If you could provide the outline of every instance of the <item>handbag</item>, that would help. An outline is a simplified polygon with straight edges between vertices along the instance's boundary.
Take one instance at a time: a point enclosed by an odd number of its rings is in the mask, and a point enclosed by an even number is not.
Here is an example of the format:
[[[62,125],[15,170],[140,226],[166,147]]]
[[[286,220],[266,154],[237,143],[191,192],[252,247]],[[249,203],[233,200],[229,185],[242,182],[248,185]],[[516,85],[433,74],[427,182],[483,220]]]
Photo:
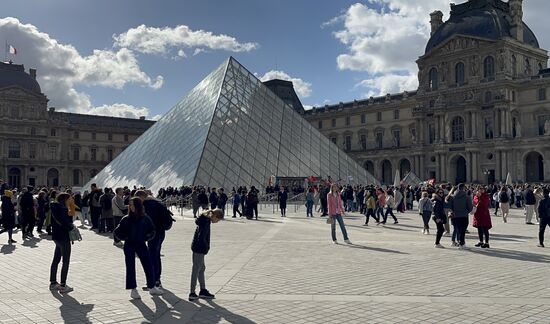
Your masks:
[[[326,219],[326,223],[331,225],[334,224],[334,218],[332,216],[328,216],[327,221]]]

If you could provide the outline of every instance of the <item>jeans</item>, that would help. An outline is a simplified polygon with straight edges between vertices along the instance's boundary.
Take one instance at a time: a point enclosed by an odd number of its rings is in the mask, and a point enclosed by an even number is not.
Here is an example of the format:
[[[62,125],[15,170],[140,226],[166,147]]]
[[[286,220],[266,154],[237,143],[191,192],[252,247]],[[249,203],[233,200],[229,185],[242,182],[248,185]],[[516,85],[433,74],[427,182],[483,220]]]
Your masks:
[[[312,216],[313,218],[313,206],[314,202],[312,201],[307,201],[306,204],[306,215],[308,216]]]
[[[436,235],[436,239],[435,244],[440,244],[441,236],[442,238],[444,231],[445,233],[445,228],[443,223],[441,222],[436,222],[437,231]]]
[[[320,202],[321,200],[322,215],[325,216],[328,214],[328,201],[325,199],[321,199]]]
[[[389,207],[386,210],[386,211],[383,218],[383,223],[386,223],[388,215],[391,215],[395,222],[397,222],[397,219],[393,213],[393,209]]]
[[[99,220],[101,213],[101,207],[96,207],[92,206],[91,209],[91,215],[92,229],[94,229],[98,228],[99,224]]]
[[[348,237],[345,225],[341,215],[340,214],[336,214],[336,215],[330,217],[333,217],[334,221],[331,225],[331,232],[332,240],[335,241],[337,240],[336,235],[336,222],[338,222],[344,238],[344,240],[348,240]]]
[[[424,229],[429,230],[429,224],[431,213],[431,211],[422,211],[422,217],[424,225]]]
[[[83,206],[81,209],[83,220],[89,225],[91,225],[90,208],[87,206]]]
[[[453,225],[452,240],[452,242],[456,242],[458,239],[458,231],[457,227],[454,223],[454,221],[452,221]]]
[[[252,203],[247,205],[248,209],[249,207],[249,214],[251,218],[252,218],[254,215],[257,220],[258,216],[258,204],[256,203]]]
[[[160,230],[156,232],[156,236],[147,243],[152,265],[154,277],[155,282],[160,282],[161,273],[162,271],[161,256],[161,252],[162,244],[165,238],[165,230]]]
[[[64,285],[66,282],[69,268],[71,252],[71,242],[67,241],[66,242],[58,241],[54,241],[55,245],[54,255],[51,266],[50,273],[50,283],[57,283],[57,274],[58,266],[61,260],[63,263],[61,271],[61,277],[60,284]]]
[[[241,218],[242,217],[242,213],[239,210],[239,205],[233,205],[233,216],[235,219],[237,212]]]
[[[346,202],[346,210],[347,212],[351,212],[353,209],[353,200],[349,199],[347,199]]]
[[[198,215],[197,216],[199,209],[200,206],[196,205],[198,206],[194,206],[192,207],[193,211],[193,215],[195,219]]]
[[[465,243],[466,228],[467,229],[469,222],[469,221],[468,217],[455,217],[453,218],[455,227],[457,230],[458,240],[460,245],[464,245]]]
[[[377,216],[379,220],[383,218],[384,216],[384,212],[383,207],[379,206],[378,206],[375,211],[376,212],[376,216]]]
[[[368,225],[370,217],[371,217],[377,221],[378,222],[379,222],[379,218],[375,216],[374,209],[370,208],[368,208],[366,214],[366,220],[365,224],[367,224]]]
[[[151,263],[151,259],[145,243],[146,242],[130,242],[126,241],[123,248],[125,257],[126,273],[126,289],[135,289],[137,286],[136,278],[135,259],[136,255],[140,260],[146,276],[147,286],[149,288],[153,288],[155,285],[153,270]]]
[[[101,233],[106,231],[108,232],[112,232],[114,229],[114,218],[101,218],[99,221],[99,223],[98,232]]]
[[[539,242],[542,246],[544,243],[544,238],[545,230],[547,226],[550,226],[550,218],[540,218],[539,229]]]
[[[205,279],[205,270],[206,268],[204,259],[206,255],[202,254],[193,252],[192,259],[193,264],[192,266],[191,283],[190,288],[190,292],[195,292],[197,280],[199,281],[200,289],[202,290],[206,290]]]

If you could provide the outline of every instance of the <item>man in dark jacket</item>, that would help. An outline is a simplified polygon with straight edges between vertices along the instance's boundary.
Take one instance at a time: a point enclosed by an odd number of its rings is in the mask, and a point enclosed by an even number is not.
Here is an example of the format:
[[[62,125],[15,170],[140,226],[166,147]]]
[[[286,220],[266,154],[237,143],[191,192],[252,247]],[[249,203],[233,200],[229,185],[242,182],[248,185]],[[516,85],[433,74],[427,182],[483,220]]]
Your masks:
[[[538,208],[538,212],[540,220],[539,227],[539,243],[538,247],[544,247],[544,235],[546,227],[550,225],[550,198],[549,196],[550,190],[544,187],[543,192],[543,198],[540,202]]]
[[[526,217],[526,224],[533,225],[532,220],[533,215],[535,210],[536,200],[535,195],[530,185],[528,185],[526,190],[525,191],[525,197]]]
[[[469,214],[473,209],[473,205],[471,197],[465,192],[465,184],[459,184],[458,189],[453,198],[450,202],[449,206],[452,211],[452,221],[455,227],[457,228],[459,244],[459,248],[464,248],[465,242],[465,236],[469,221]]]
[[[219,188],[221,189],[218,189],[218,194],[219,192],[218,199],[217,208],[221,208],[225,215],[225,208],[228,200],[228,196],[224,193],[224,189],[223,188]]]
[[[216,188],[212,188],[212,190],[209,196],[210,209],[214,209],[217,208],[219,199],[218,195],[216,191]]]
[[[20,199],[19,206],[19,210],[21,214],[21,219],[22,239],[24,240],[29,237],[33,237],[32,233],[35,223],[36,218],[35,211],[35,205],[33,195],[32,196],[33,187],[29,186],[25,190]]]

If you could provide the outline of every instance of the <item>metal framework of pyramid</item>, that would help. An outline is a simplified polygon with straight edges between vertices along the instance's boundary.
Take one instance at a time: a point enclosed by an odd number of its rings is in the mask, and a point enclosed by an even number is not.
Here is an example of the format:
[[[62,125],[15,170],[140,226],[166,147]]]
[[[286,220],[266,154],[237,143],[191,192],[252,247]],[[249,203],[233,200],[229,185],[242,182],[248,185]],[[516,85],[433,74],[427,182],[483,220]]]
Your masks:
[[[377,180],[279,98],[251,73],[231,57],[198,84],[193,90],[92,179],[85,187],[95,182],[99,187],[144,186],[154,191],[166,186],[199,185],[230,188],[244,185],[249,186],[264,187],[271,176],[282,177],[317,177],[348,180],[358,184],[380,184]]]

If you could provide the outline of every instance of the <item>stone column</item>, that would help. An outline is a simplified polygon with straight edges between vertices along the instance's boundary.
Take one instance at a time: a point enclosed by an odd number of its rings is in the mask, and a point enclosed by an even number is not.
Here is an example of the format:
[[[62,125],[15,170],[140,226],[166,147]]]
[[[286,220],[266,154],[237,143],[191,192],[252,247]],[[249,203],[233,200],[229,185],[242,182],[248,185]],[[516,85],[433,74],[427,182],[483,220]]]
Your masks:
[[[436,116],[435,120],[435,124],[434,125],[436,129],[435,131],[436,135],[436,142],[439,142],[441,139],[440,119],[440,116]]]
[[[496,151],[495,154],[496,163],[495,174],[496,180],[497,182],[501,180],[502,180],[502,172],[501,155],[501,151]]]
[[[481,181],[479,178],[479,172],[478,157],[479,153],[475,152],[473,152],[472,155],[472,181]]]
[[[425,168],[424,163],[425,158],[424,155],[419,155],[419,172],[417,175],[421,178],[419,179],[425,180],[426,175],[425,177],[426,172]]]
[[[473,139],[477,139],[478,134],[477,133],[477,129],[476,125],[477,119],[477,112],[472,112],[471,123],[470,128],[471,126],[472,132],[472,137]]]
[[[473,138],[472,137],[472,128],[473,130],[472,123],[472,112],[468,112],[467,115],[466,122],[466,126],[467,132],[465,137],[469,139]]]
[[[438,154],[436,156],[436,175],[437,181],[441,181],[442,177],[441,176],[441,156],[442,155]]]

